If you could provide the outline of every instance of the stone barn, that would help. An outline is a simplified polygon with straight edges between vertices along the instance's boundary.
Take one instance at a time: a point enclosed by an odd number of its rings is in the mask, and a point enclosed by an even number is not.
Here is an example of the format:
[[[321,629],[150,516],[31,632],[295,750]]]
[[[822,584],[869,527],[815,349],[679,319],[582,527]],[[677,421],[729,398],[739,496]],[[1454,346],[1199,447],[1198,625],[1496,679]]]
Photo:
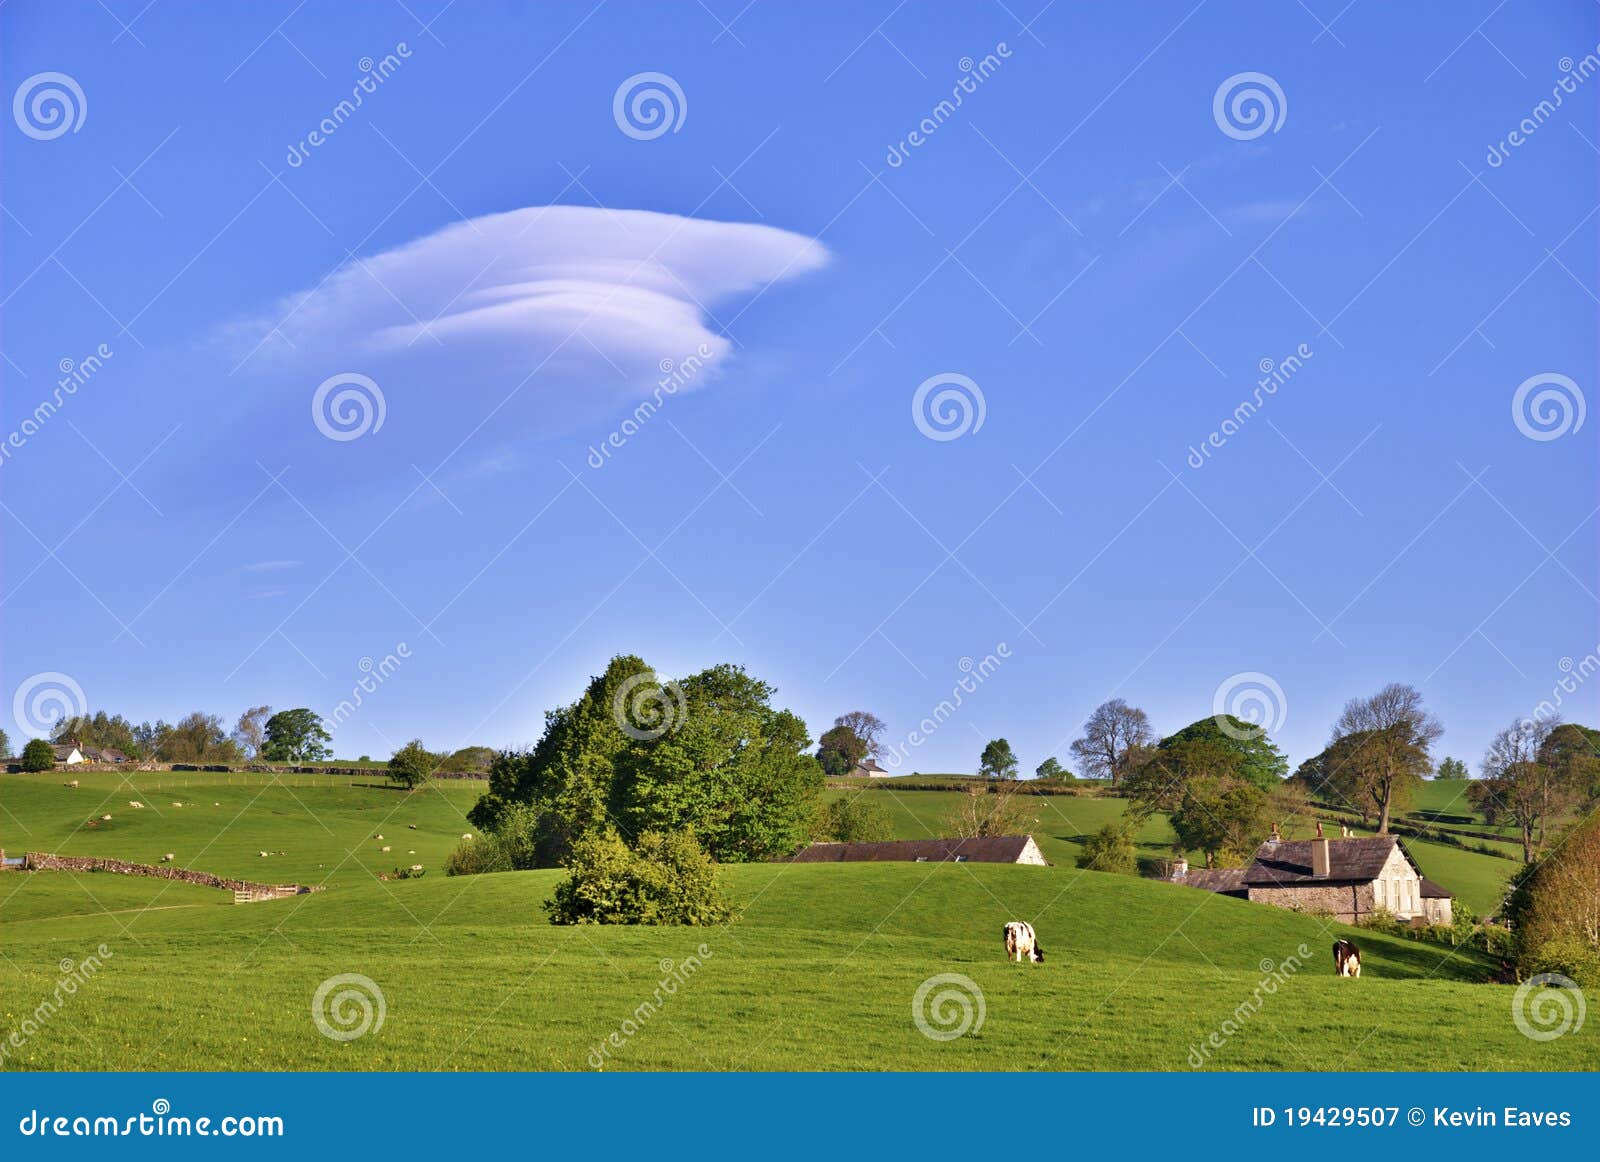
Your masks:
[[[1425,877],[1401,841],[1395,835],[1286,841],[1273,838],[1260,846],[1248,867],[1220,874],[1215,871],[1189,872],[1182,862],[1174,868],[1173,881],[1294,910],[1328,915],[1345,923],[1357,924],[1381,907],[1401,920],[1449,925],[1453,918],[1451,893]]]

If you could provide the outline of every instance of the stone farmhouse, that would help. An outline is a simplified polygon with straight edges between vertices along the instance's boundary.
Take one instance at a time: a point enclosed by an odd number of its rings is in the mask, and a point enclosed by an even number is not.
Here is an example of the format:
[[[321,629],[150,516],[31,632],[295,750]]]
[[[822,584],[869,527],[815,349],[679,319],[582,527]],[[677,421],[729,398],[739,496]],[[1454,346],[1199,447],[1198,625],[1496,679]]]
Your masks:
[[[1345,923],[1357,924],[1381,907],[1403,921],[1448,924],[1452,922],[1452,897],[1446,889],[1425,877],[1399,838],[1388,835],[1284,841],[1275,837],[1260,845],[1248,867],[1236,869],[1198,869],[1191,872],[1183,860],[1174,865],[1171,881],[1215,892],[1299,911],[1329,915]]]

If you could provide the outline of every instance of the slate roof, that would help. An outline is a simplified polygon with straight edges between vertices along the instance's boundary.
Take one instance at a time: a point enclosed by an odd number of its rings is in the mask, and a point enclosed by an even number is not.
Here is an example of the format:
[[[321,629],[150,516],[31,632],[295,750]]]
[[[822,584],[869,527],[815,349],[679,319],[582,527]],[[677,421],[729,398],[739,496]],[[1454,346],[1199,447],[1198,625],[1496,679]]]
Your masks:
[[[793,856],[790,863],[921,861],[932,862],[956,861],[996,863],[1017,863],[1032,839],[1029,835],[956,839],[938,839],[852,843],[814,843]]]
[[[1222,894],[1241,893],[1246,890],[1245,876],[1246,868],[1229,868],[1227,869],[1190,869],[1178,882],[1189,886]]]
[[[1394,835],[1363,837],[1329,838],[1329,875],[1315,876],[1312,870],[1312,846],[1315,840],[1269,841],[1258,848],[1252,863],[1245,873],[1244,881],[1247,885],[1267,887],[1305,883],[1330,884],[1366,883],[1378,878],[1385,864],[1396,847],[1415,868],[1415,862]]]
[[[1421,879],[1421,897],[1426,898],[1441,898],[1448,899],[1453,898],[1451,893],[1447,889],[1428,878],[1424,876]]]

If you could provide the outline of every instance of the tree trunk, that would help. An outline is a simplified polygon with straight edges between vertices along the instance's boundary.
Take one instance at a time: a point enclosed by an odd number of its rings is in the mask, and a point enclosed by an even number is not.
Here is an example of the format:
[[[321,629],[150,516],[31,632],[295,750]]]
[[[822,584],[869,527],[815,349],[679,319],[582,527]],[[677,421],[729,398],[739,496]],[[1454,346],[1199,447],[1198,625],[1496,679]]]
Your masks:
[[[1377,835],[1387,835],[1389,831],[1390,813],[1392,790],[1390,786],[1384,786]]]

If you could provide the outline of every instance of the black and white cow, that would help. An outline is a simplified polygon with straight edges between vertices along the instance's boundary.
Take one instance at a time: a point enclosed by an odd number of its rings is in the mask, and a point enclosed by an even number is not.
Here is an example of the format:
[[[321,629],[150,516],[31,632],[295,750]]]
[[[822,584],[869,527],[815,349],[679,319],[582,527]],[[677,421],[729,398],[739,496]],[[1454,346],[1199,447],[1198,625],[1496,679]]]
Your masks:
[[[1035,963],[1041,963],[1044,959],[1044,953],[1030,924],[1024,921],[1013,921],[1005,924],[1003,931],[1005,948],[1009,959],[1013,959],[1020,964],[1025,959]]]
[[[1359,978],[1361,970],[1359,949],[1354,943],[1346,939],[1339,939],[1333,946],[1336,976]]]

